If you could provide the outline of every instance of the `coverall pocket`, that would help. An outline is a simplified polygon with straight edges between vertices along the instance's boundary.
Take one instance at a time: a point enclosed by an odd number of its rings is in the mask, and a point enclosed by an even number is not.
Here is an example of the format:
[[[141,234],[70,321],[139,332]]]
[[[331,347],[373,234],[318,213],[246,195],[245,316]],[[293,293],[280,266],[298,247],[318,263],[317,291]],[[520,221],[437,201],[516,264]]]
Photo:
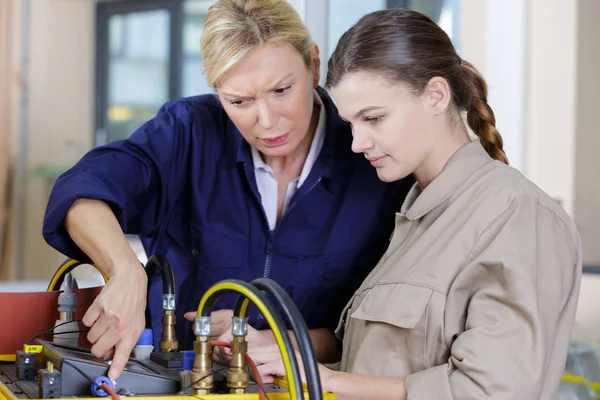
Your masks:
[[[358,307],[350,313],[351,318],[348,335],[352,336],[352,324],[367,334],[359,345],[359,352],[370,353],[381,362],[392,370],[401,371],[417,371],[427,368],[426,356],[427,352],[427,306],[432,294],[432,289],[415,285],[401,283],[377,285],[363,293],[364,298]]]

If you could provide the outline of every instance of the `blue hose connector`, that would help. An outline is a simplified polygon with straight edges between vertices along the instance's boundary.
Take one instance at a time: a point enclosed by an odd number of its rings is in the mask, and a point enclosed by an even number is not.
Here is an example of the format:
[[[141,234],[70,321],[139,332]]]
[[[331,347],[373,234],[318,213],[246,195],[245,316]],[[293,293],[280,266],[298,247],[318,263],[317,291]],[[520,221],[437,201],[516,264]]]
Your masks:
[[[196,356],[195,352],[192,350],[188,350],[183,353],[183,369],[186,370],[191,371],[193,368],[194,363]]]
[[[153,336],[152,329],[148,328],[146,328],[141,334],[136,344],[137,345],[152,345],[153,343]]]
[[[102,387],[103,384],[107,384],[111,389],[115,389],[113,381],[109,378],[105,376],[99,376],[101,377],[97,377],[91,385],[91,390],[94,395],[98,397],[106,397],[109,395]]]

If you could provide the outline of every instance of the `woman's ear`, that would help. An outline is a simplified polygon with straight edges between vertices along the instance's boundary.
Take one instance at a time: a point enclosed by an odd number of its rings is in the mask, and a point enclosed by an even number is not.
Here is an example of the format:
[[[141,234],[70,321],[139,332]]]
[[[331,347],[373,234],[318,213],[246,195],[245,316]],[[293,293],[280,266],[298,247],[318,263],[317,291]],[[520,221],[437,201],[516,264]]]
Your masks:
[[[311,50],[312,69],[313,75],[313,87],[316,88],[319,82],[320,78],[320,63],[319,49],[317,45],[313,43]]]
[[[433,77],[426,86],[423,94],[425,95],[434,115],[439,115],[445,113],[451,102],[452,93],[449,85],[446,79],[439,77]]]

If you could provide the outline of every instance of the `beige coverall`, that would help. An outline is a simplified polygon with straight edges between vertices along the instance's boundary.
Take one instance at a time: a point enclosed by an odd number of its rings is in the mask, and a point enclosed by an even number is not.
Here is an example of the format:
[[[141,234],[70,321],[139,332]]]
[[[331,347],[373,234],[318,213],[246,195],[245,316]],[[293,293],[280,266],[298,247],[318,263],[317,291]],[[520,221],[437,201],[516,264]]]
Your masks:
[[[396,218],[396,226],[388,251],[349,302],[336,333],[343,340],[342,371],[389,377],[405,377],[408,399],[442,400],[449,399],[556,399],[559,382],[564,369],[577,304],[582,268],[580,237],[572,220],[560,205],[514,169],[491,159],[482,147],[478,139],[461,148],[449,161],[440,175],[423,191],[415,184]]]

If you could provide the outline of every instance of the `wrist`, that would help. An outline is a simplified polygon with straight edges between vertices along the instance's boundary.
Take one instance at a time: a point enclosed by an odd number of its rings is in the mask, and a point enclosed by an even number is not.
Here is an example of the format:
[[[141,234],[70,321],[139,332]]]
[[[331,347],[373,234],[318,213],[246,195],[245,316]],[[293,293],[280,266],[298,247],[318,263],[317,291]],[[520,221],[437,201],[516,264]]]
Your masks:
[[[101,263],[103,272],[110,278],[119,275],[126,275],[133,276],[137,279],[142,279],[145,281],[147,278],[144,268],[133,252],[131,250],[131,254],[123,255],[119,256],[113,253],[110,258]]]
[[[336,372],[326,367],[321,364],[318,364],[319,375],[320,377],[321,382],[322,390],[330,391],[334,391],[331,388],[331,382]]]

